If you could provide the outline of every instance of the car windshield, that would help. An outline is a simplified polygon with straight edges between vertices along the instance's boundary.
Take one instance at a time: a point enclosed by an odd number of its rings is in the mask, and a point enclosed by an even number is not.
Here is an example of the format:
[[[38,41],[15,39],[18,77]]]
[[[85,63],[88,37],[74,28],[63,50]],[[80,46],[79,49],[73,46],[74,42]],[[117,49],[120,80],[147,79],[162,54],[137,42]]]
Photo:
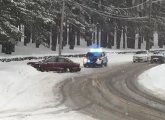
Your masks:
[[[163,54],[164,56],[165,52],[159,51],[155,51],[154,54]]]
[[[88,52],[87,55],[87,57],[100,57],[102,53],[100,52]]]
[[[66,57],[65,61],[68,62],[75,63],[73,61],[67,58]]]
[[[57,58],[55,57],[52,57],[48,58],[42,61],[45,62],[56,62],[57,60]]]
[[[139,51],[137,52],[135,53],[137,54],[147,54],[147,51]]]

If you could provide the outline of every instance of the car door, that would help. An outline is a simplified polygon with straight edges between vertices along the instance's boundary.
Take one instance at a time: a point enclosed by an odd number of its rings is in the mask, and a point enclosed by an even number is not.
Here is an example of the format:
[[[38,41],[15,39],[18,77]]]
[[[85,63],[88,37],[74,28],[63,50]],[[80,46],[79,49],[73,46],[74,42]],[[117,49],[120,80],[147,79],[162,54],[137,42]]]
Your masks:
[[[59,57],[57,61],[57,66],[56,67],[57,69],[62,71],[68,68],[69,68],[69,66],[68,62],[65,58],[61,58]]]
[[[65,68],[70,68],[74,67],[74,65],[72,61],[66,58],[64,61],[63,66],[64,64]]]
[[[52,57],[48,59],[47,59],[44,64],[44,66],[45,70],[50,71],[54,71],[54,67],[56,63],[57,59],[56,57]]]
[[[74,63],[70,62],[72,61],[66,58],[59,58],[59,64],[62,69],[67,70],[65,69],[69,69],[75,66],[72,64]]]

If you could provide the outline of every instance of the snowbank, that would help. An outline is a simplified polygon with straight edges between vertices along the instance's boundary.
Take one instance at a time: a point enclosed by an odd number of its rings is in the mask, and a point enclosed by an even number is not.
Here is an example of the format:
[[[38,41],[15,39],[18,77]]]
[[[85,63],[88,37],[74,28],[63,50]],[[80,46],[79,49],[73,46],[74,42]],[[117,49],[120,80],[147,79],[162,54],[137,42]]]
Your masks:
[[[14,120],[14,119],[18,120],[18,117],[22,117],[31,120],[31,119],[36,120],[36,119],[41,120],[48,118],[48,120],[55,119],[55,118],[59,120],[74,120],[79,119],[83,116],[82,120],[95,120],[91,118],[86,116],[79,113],[73,112],[74,111],[69,112],[68,108],[64,108],[66,107],[62,105],[60,105],[59,106],[61,97],[59,93],[59,88],[53,87],[57,84],[63,80],[73,77],[81,73],[61,73],[61,74],[53,72],[40,72],[33,68],[33,67],[26,65],[27,61],[23,61],[25,62],[20,62],[0,63],[1,70],[0,68],[0,77],[1,75],[0,82],[0,120],[6,119],[9,120]],[[90,72],[91,71],[85,70],[81,70],[82,74],[89,74]],[[53,111],[55,113],[60,113],[57,115],[53,115]],[[65,112],[68,111],[67,115]],[[74,117],[71,115],[75,115]],[[78,116],[79,114],[79,118],[77,118]],[[79,61],[79,59],[76,60]],[[65,114],[64,116],[62,115]]]
[[[160,98],[165,99],[165,64],[164,64],[157,66],[145,72],[139,76],[139,81],[138,81],[140,85],[141,85],[149,92]]]

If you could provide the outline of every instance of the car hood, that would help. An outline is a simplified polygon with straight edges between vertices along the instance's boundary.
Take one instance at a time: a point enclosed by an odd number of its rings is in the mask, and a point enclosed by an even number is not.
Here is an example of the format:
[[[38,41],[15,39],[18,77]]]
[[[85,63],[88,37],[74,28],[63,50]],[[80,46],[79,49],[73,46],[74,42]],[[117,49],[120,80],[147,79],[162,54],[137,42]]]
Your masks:
[[[29,65],[40,64],[43,62],[40,61],[38,62],[30,62],[26,63]]]
[[[155,55],[151,55],[154,56],[165,56],[162,54],[153,54]]]
[[[134,55],[134,57],[147,57],[149,55],[145,54],[137,54],[139,55]]]

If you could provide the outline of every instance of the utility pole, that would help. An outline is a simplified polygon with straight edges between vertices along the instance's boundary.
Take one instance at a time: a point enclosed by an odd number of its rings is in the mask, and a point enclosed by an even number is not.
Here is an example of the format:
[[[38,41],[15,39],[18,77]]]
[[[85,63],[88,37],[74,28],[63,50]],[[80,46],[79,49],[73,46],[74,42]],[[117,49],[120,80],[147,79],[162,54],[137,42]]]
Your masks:
[[[149,26],[148,37],[146,46],[146,50],[150,50],[151,46],[152,38],[152,27],[151,22],[152,8],[152,0],[149,0]]]
[[[60,32],[60,36],[59,47],[59,51],[58,55],[61,56],[62,51],[62,47],[63,35],[63,28],[64,16],[65,4],[65,0],[63,0],[61,14],[61,19]]]

